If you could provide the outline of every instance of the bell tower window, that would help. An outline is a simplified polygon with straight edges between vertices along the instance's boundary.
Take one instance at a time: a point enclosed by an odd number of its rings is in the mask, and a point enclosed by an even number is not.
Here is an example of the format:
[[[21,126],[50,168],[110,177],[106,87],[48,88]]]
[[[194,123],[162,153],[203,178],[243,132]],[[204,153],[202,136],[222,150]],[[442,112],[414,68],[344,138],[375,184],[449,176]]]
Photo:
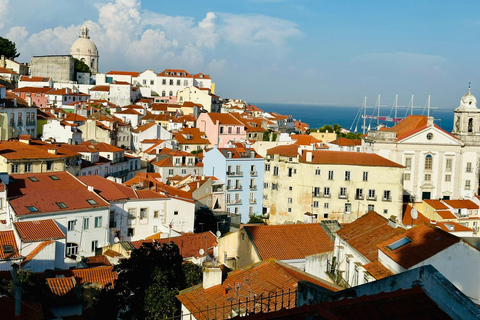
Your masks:
[[[471,133],[473,132],[473,118],[470,118],[468,121],[468,132]]]

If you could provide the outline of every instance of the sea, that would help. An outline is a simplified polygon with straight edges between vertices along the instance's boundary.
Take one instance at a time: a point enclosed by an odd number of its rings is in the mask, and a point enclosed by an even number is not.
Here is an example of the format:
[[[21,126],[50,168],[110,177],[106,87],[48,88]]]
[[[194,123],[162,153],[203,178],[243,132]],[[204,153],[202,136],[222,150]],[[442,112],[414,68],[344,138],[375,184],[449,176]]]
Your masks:
[[[357,132],[361,132],[361,128],[363,121],[359,115],[361,115],[361,106],[334,106],[324,105],[283,103],[270,103],[252,102],[251,104],[267,112],[276,112],[283,115],[291,115],[296,120],[307,123],[312,129],[321,127],[328,124],[329,125],[337,124],[346,129],[354,132],[357,126]],[[435,118],[434,123],[447,132],[451,132],[453,128],[453,109],[432,108],[429,115]],[[404,108],[399,108],[397,111],[397,118],[403,118],[411,113]],[[380,110],[380,116],[394,116],[393,111],[385,107],[385,111]],[[427,115],[427,109],[413,109],[413,115]],[[370,125],[373,131],[378,124],[376,120],[371,120],[367,119],[366,126]],[[388,127],[392,127],[394,122],[380,122]],[[372,109],[367,109],[366,115],[372,115],[372,112],[378,113]],[[355,120],[360,118],[358,122]]]

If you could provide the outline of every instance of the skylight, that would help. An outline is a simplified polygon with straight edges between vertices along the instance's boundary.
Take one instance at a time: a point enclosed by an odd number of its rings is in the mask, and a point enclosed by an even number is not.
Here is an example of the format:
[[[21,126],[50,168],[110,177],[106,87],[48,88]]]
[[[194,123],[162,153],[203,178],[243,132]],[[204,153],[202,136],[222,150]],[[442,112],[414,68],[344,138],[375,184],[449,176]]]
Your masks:
[[[91,199],[87,199],[87,202],[91,205],[97,205],[98,204],[95,200]]]
[[[58,202],[56,203],[58,207],[62,209],[67,208],[69,207],[63,202]]]
[[[53,180],[60,180],[60,178],[59,178],[55,175],[50,175],[49,177]]]
[[[387,246],[388,249],[392,250],[392,251],[404,246],[412,241],[411,239],[407,237],[404,237],[399,240],[398,240]]]
[[[39,181],[38,178],[34,177],[28,177],[28,179],[29,179],[33,182],[38,182]]]
[[[38,209],[34,206],[27,206],[27,209],[31,212],[38,212]]]

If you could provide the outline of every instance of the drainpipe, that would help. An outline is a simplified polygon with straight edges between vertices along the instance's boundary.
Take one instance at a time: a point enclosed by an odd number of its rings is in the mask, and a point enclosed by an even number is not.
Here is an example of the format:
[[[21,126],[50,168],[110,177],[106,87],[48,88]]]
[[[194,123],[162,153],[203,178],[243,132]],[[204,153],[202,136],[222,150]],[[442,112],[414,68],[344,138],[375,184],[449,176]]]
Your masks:
[[[12,279],[14,295],[15,303],[15,319],[19,319],[20,318],[21,308],[21,287],[20,287],[17,279],[17,275],[19,267],[20,266],[16,263],[15,262],[12,266],[13,270],[11,271],[12,275]]]

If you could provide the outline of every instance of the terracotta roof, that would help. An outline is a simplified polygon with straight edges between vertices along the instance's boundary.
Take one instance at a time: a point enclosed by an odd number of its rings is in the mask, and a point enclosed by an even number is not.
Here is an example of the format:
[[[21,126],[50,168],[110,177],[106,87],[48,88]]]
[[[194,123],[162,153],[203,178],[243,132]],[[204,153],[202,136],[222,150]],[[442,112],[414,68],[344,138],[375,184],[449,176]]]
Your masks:
[[[165,70],[158,74],[158,76],[177,77],[187,77],[191,78],[192,77],[191,74],[190,74],[184,70],[180,69],[165,69]],[[185,72],[185,76],[181,75]],[[177,73],[180,73],[180,75],[177,75]],[[169,74],[167,75],[166,73],[168,72]]]
[[[449,247],[460,241],[460,238],[433,226],[429,224],[424,223],[407,230],[402,233],[395,236],[378,244],[378,249],[404,268],[408,269],[422,262]],[[400,247],[392,251],[388,246],[403,238],[407,238],[412,241]]]
[[[85,141],[80,144],[83,145],[91,146],[97,150],[103,152],[117,152],[124,151],[124,149],[105,143],[101,142],[96,143],[98,142]]]
[[[200,248],[204,249],[205,254],[210,250],[218,245],[216,236],[212,232],[208,231],[206,232],[198,233],[194,234],[190,233],[181,235],[182,236],[167,238],[134,241],[130,243],[137,249],[141,247],[143,243],[150,242],[161,244],[173,242],[178,246],[180,253],[184,259],[193,258],[191,257],[198,258],[204,256],[199,254],[199,250]]]
[[[241,122],[235,117],[229,113],[209,113],[207,114],[215,126],[217,121],[222,125],[232,125],[243,126],[243,123]]]
[[[479,209],[479,207],[477,204],[470,200],[442,200],[449,206],[450,206],[455,209]]]
[[[253,148],[237,147],[235,148],[218,148],[218,150],[222,153],[225,158],[232,158],[236,159],[241,158],[264,158],[257,154],[256,152]],[[252,151],[254,156],[252,157],[251,155]],[[229,152],[230,154],[232,156],[229,156]]]
[[[109,203],[105,201],[96,194],[88,190],[87,186],[80,182],[77,178],[66,172],[53,172],[51,173],[21,174],[11,175],[13,181],[9,185],[9,201],[17,216],[47,213],[66,212],[76,210],[110,207]],[[91,199],[95,202],[92,204],[88,203]],[[30,177],[34,177],[36,181],[32,181]]]
[[[408,136],[414,131],[427,125],[427,117],[422,115],[411,115],[406,118],[394,126],[390,128],[383,128],[379,130],[382,131],[396,132],[397,140],[400,140]]]
[[[424,222],[429,222],[431,221],[420,212],[417,211],[418,217],[417,219],[413,219],[411,216],[411,211],[413,208],[409,205],[403,205],[403,213],[402,224],[405,226],[417,225]]]
[[[310,145],[320,143],[321,141],[312,136],[308,135],[302,135],[296,134],[298,135],[292,135],[290,136],[292,140],[296,140],[294,144],[297,145]]]
[[[174,139],[180,144],[210,144],[209,140],[205,137],[205,133],[200,131],[200,129],[196,128],[183,128],[178,132],[173,134]]]
[[[122,71],[110,71],[106,74],[109,75],[126,75],[134,77],[138,77],[140,73],[138,72]]]
[[[14,224],[19,236],[23,242],[33,242],[50,240],[55,239],[62,239],[66,237],[64,233],[60,229],[53,219],[46,220],[26,221],[15,222]]]
[[[89,176],[82,176],[77,178],[87,185],[94,187],[95,192],[108,201],[116,201],[126,199],[163,199],[168,198],[165,196],[150,190],[135,190],[131,188],[115,182],[97,175],[91,175]]]
[[[277,154],[281,156],[294,157],[295,157],[299,155],[298,151],[300,147],[299,145],[292,144],[290,145],[283,145],[271,148],[267,150],[267,154],[272,155]]]
[[[70,277],[74,277],[77,284],[82,285],[88,283],[98,283],[105,287],[108,283],[114,285],[116,279],[118,279],[118,275],[117,271],[114,271],[114,266],[101,266],[97,267],[80,269],[58,270],[54,271],[55,274],[59,276]]]
[[[18,73],[14,71],[4,67],[0,67],[0,73],[7,74],[18,74]]]
[[[103,255],[98,255],[90,257],[87,257],[87,259],[86,263],[89,268],[92,267],[106,266],[110,266],[112,265],[106,257],[107,253],[110,249],[106,251],[105,251]]]
[[[78,153],[62,147],[62,146],[53,145],[39,140],[31,140],[29,144],[23,142],[17,141],[0,141],[0,155],[8,160],[23,160],[46,159],[59,159],[71,157],[80,156]],[[51,148],[56,150],[56,154],[48,152]]]
[[[254,245],[259,255],[261,260],[272,258],[279,260],[302,259],[310,255],[332,251],[333,249],[333,243],[320,224],[293,224],[289,225],[247,225],[243,226]]]
[[[458,223],[454,221],[437,221],[434,225],[446,232],[474,232],[474,230]]]
[[[81,304],[80,299],[75,289],[76,282],[74,277],[63,277],[59,278],[47,278],[46,280],[48,286],[51,291],[48,300],[50,305],[59,306],[64,306]]]
[[[10,231],[0,231],[0,259],[12,259],[19,258],[21,257],[19,252],[15,238],[14,231],[12,230],[8,230]],[[12,246],[14,251],[5,253],[5,246]]]
[[[186,191],[181,190],[163,183],[157,183],[159,184],[155,184],[154,189],[157,192],[161,192],[165,194],[166,196],[178,198],[191,202],[193,202],[193,199],[192,192]]]
[[[26,87],[18,88],[11,90],[14,93],[28,93],[41,94],[43,95],[49,91],[53,90],[52,88],[48,87],[32,87],[28,86]]]
[[[137,115],[141,115],[141,113],[133,109],[127,109],[113,113],[116,115],[117,114],[124,114]]]
[[[20,79],[20,81],[31,82],[49,82],[50,80],[51,79],[47,77],[43,77],[25,76],[21,76]]]
[[[64,118],[63,119],[63,120],[68,121],[77,121],[86,122],[87,120],[87,118],[75,113],[67,113],[66,117]]]
[[[257,297],[261,296],[265,297],[270,294],[292,291],[296,290],[300,281],[307,281],[315,284],[332,291],[338,291],[338,287],[325,281],[308,274],[298,269],[281,262],[273,259],[269,259],[229,273],[227,277],[221,285],[217,285],[206,289],[201,284],[182,291],[177,297],[180,301],[189,311],[193,312],[209,309],[209,312],[203,312],[199,315],[195,314],[196,320],[215,319],[215,306],[225,306],[224,310],[225,314],[231,314],[232,310],[230,307],[232,301],[238,302],[238,300],[245,301],[245,297]],[[268,304],[268,306],[263,306],[271,311],[278,310],[284,307],[291,308],[295,306],[295,295],[283,295],[283,301],[264,300],[264,304]]]
[[[335,144],[341,146],[361,146],[362,142],[362,140],[356,139],[349,139],[345,138],[341,137],[343,138],[337,138],[337,139],[330,142],[328,143]]]
[[[403,233],[406,230],[402,228],[394,228],[388,225],[388,220],[377,213],[373,211],[371,211],[351,223],[346,225],[341,229],[337,231],[337,235],[344,240],[370,261],[377,260],[378,254],[377,244],[381,243],[386,240],[391,238],[396,235]]]
[[[124,181],[124,185],[129,186],[137,185],[141,184],[144,187],[148,188],[152,187],[155,183],[161,182],[161,175],[158,173],[141,172],[137,172],[135,176],[131,179],[125,182]]]
[[[363,166],[386,167],[393,167],[404,168],[404,166],[389,160],[378,155],[373,153],[348,152],[346,151],[332,151],[323,150],[319,151],[303,151],[301,158],[301,162],[306,162],[306,156],[308,152],[312,152],[312,161],[307,163],[320,164],[335,164],[354,165]]]
[[[98,85],[94,87],[89,90],[90,92],[92,91],[96,91],[109,92],[110,90],[110,86],[108,85]]]
[[[457,219],[457,218],[451,211],[447,210],[436,210],[436,213],[441,216],[442,219]]]
[[[198,74],[193,75],[193,78],[204,79],[211,79],[210,76],[202,73],[198,73]]]
[[[441,201],[443,200],[427,199],[422,200],[427,203],[427,204],[431,206],[436,210],[445,210],[450,209]]]
[[[376,260],[362,266],[377,280],[379,280],[392,275],[394,274],[389,270],[381,263],[377,260]]]

